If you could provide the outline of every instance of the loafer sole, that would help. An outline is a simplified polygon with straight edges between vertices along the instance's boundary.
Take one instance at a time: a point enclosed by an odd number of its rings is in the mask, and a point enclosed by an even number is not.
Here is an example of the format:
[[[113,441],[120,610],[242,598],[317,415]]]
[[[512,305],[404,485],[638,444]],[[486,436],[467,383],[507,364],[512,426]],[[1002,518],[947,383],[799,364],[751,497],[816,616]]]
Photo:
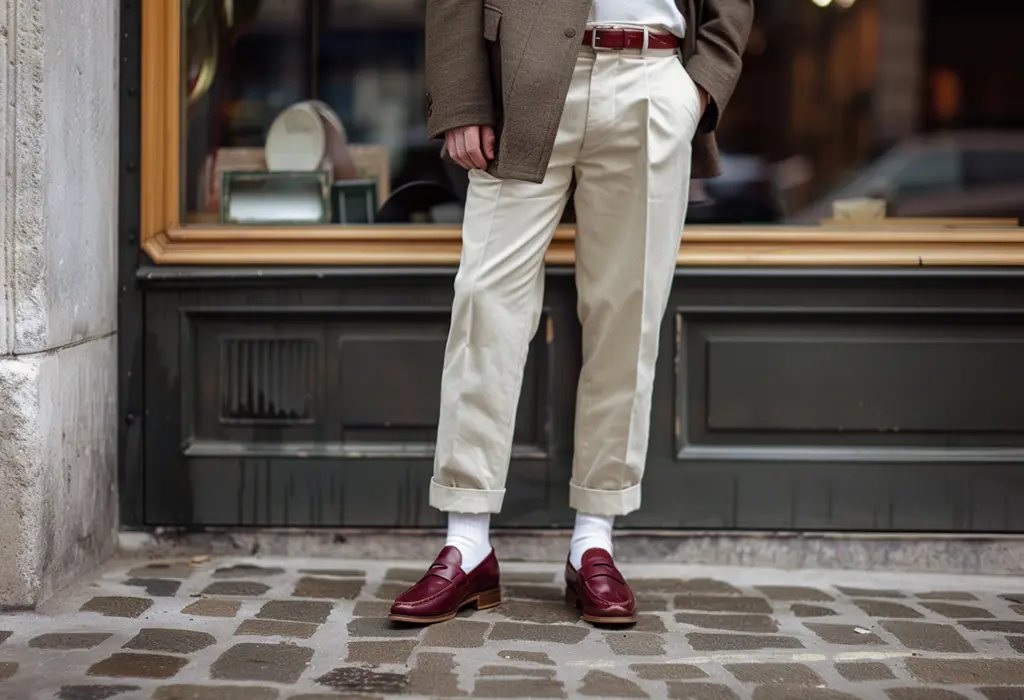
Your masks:
[[[450,613],[434,616],[424,616],[393,614],[389,614],[388,621],[412,624],[434,624],[454,619],[461,610],[467,607],[474,606],[478,611],[496,607],[502,603],[501,587],[472,595],[462,600]]]

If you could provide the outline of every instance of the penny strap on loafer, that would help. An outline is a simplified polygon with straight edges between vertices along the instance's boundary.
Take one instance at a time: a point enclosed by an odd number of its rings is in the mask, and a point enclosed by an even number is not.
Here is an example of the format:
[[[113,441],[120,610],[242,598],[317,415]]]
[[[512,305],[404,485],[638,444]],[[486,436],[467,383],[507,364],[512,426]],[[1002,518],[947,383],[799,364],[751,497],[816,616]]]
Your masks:
[[[422,580],[434,577],[441,579],[449,583],[458,584],[460,579],[466,579],[466,573],[461,569],[462,557],[458,549],[452,546],[445,546],[425,573]]]
[[[443,561],[440,556],[431,566],[423,577],[437,577],[442,579],[451,583],[457,583],[460,577],[465,579],[466,575],[462,570],[461,567],[451,561]]]
[[[580,567],[579,574],[580,578],[584,581],[590,581],[596,578],[604,577],[608,577],[620,584],[626,585],[626,581],[613,562],[610,556],[606,559],[596,557],[591,558]]]

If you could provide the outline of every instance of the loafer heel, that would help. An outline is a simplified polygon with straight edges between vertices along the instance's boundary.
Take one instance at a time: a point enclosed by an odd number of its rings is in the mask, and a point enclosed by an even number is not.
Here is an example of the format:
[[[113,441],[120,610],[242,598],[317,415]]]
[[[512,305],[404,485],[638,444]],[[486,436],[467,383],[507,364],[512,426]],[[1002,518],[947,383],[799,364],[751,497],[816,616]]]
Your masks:
[[[502,601],[502,595],[500,587],[495,589],[480,593],[476,601],[476,608],[479,610],[487,609],[499,606]]]
[[[565,592],[565,601],[568,606],[577,610],[583,610],[582,602],[577,595],[573,592],[571,588],[567,588]]]

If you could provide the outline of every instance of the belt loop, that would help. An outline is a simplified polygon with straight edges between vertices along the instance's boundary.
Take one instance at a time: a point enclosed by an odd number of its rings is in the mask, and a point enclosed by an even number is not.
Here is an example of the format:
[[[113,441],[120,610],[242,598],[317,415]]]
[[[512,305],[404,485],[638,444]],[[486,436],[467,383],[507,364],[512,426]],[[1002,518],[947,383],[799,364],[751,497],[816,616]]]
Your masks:
[[[643,43],[641,51],[641,56],[646,57],[649,46],[650,32],[649,28],[645,25],[643,28]]]
[[[597,51],[597,41],[599,28],[596,26],[591,27],[591,41],[590,43],[592,50]]]

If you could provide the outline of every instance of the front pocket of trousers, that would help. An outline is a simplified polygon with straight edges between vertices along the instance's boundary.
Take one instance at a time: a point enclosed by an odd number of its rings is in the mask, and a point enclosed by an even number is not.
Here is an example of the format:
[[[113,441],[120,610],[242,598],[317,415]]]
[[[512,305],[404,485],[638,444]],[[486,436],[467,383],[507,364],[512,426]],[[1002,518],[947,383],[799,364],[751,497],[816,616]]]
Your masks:
[[[695,127],[699,123],[701,116],[701,98],[699,88],[696,83],[691,77],[681,62],[676,61],[679,71],[681,80],[684,84],[684,89],[682,93],[684,96],[685,107],[692,119]]]

